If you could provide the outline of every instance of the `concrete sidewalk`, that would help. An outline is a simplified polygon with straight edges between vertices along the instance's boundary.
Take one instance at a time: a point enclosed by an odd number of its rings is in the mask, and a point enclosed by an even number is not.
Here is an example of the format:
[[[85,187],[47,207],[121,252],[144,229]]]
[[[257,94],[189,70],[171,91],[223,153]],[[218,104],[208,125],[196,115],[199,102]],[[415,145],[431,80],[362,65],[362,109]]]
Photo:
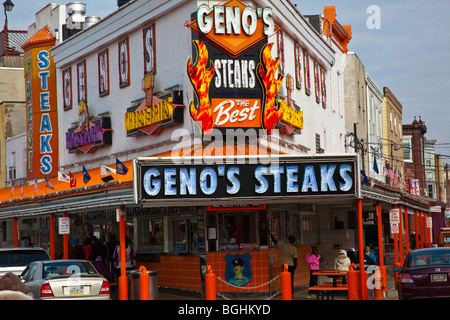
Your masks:
[[[395,287],[395,278],[392,266],[387,266],[387,292],[383,293],[384,300],[398,300],[398,293]],[[244,298],[228,297],[227,293],[222,294],[218,292],[217,295],[217,300],[268,300],[281,300],[281,292],[272,292],[272,296],[266,295],[262,295],[258,297],[248,297]],[[170,293],[160,289],[158,293],[158,300],[205,300],[201,298],[187,294],[179,294],[170,291]],[[296,287],[294,291],[293,300],[316,300],[316,298],[310,298],[308,290],[308,285]],[[347,296],[345,295],[334,297],[334,300],[347,300]],[[111,294],[111,298],[114,300],[118,300],[117,292]],[[373,300],[373,292],[369,292],[369,299]],[[324,278],[318,281],[330,281]]]

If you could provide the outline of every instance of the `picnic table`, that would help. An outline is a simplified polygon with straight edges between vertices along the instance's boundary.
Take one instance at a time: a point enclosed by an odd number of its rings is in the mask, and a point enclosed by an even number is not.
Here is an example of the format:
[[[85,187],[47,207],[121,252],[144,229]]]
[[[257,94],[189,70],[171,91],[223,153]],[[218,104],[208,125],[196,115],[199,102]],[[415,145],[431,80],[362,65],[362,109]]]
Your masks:
[[[334,297],[343,293],[348,295],[348,284],[344,281],[338,281],[338,278],[342,277],[347,275],[347,272],[343,271],[328,271],[324,270],[326,271],[316,272],[312,275],[322,276],[326,276],[332,278],[332,282],[325,282],[309,288],[310,291],[318,291],[317,299],[327,297],[327,300],[332,299],[334,300]]]

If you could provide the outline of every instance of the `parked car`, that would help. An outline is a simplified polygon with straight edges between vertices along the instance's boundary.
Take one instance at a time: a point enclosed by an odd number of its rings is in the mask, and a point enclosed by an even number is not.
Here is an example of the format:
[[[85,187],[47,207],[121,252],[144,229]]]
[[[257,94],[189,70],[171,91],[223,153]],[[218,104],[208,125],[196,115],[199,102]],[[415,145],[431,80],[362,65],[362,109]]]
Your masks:
[[[404,267],[394,267],[394,271],[399,273],[397,284],[399,300],[445,298],[450,298],[450,247],[435,247],[431,248],[419,249],[410,251],[405,260]]]
[[[438,240],[438,246],[441,247],[450,247],[450,228],[446,227],[440,229],[440,232]]]
[[[34,247],[27,247],[25,248],[20,247],[16,248],[0,248],[0,277],[6,273],[11,272],[19,276],[30,263],[36,261],[43,260],[47,260],[51,259],[47,251],[42,248]]]
[[[52,260],[50,261],[37,261],[30,264],[22,273],[21,278],[30,290],[33,295],[34,299],[38,299],[46,300],[50,299],[87,300],[110,300],[110,288],[109,283],[103,276],[99,274],[91,263],[86,260]]]

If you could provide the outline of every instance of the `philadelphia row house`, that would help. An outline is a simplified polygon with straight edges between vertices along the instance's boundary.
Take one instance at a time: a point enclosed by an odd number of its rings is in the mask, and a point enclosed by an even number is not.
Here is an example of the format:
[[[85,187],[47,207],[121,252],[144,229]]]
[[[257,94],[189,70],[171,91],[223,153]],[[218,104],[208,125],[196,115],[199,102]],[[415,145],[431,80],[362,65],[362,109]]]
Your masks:
[[[388,88],[379,89],[366,72],[356,53],[348,51],[353,29],[338,22],[335,6],[328,6],[318,15],[304,16],[291,1],[245,1],[135,0],[120,4],[119,8],[103,19],[87,16],[85,5],[78,3],[50,4],[37,13],[36,22],[30,26],[27,41],[23,44],[27,130],[7,146],[6,160],[16,153],[16,175],[0,193],[0,213],[3,246],[20,245],[24,235],[35,245],[47,247],[54,258],[67,258],[69,239],[83,240],[90,233],[107,243],[112,234],[129,237],[136,251],[137,264],[158,272],[158,286],[201,295],[204,291],[204,276],[208,264],[223,281],[217,283],[218,291],[228,293],[260,294],[280,289],[280,266],[280,252],[271,241],[270,234],[294,235],[299,258],[295,286],[307,285],[310,273],[304,258],[313,244],[318,246],[324,259],[323,268],[331,268],[339,249],[360,248],[367,244],[383,256],[386,264],[394,264],[393,249],[394,238],[389,221],[389,211],[400,208],[400,238],[408,248],[408,230],[416,230],[428,246],[425,220],[430,214],[430,202],[421,195],[411,194],[404,181],[403,151],[393,147],[402,145],[402,105]],[[234,282],[233,263],[236,259],[242,263],[245,281]],[[70,234],[60,235],[57,230],[60,217],[70,218]]]

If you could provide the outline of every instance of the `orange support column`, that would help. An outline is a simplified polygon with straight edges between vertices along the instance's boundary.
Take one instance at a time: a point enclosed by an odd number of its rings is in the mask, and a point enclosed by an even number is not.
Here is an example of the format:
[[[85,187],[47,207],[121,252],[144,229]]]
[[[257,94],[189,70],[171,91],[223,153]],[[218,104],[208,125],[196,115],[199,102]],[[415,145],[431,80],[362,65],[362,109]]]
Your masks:
[[[53,261],[55,258],[55,216],[52,212],[52,214],[50,214],[49,222],[50,234],[50,245],[50,256]]]
[[[419,225],[420,227],[419,232],[420,232],[419,236],[420,248],[424,248],[424,242],[423,225],[423,216],[421,210],[419,213]]]
[[[14,247],[18,247],[18,222],[17,217],[14,217],[13,220],[13,245]]]
[[[401,266],[403,266],[404,261],[403,248],[403,233],[402,212],[402,208],[399,204],[398,208],[399,210],[399,250],[400,256],[399,261]]]
[[[414,211],[415,225],[415,240],[416,245],[415,249],[418,249],[419,247],[419,232],[418,211],[416,210]]]
[[[120,242],[119,241],[120,249],[120,277],[118,278],[119,296],[119,300],[128,300],[128,279],[126,275],[126,250],[123,249],[126,247],[125,240],[126,227],[125,214],[123,206],[118,207],[119,218]]]
[[[405,230],[405,234],[406,240],[405,238],[406,246],[406,254],[408,254],[410,250],[410,242],[409,235],[410,233],[409,228],[409,224],[408,211],[407,207],[404,208],[404,212]]]
[[[362,199],[357,199],[357,215],[358,237],[359,258],[360,266],[359,287],[361,300],[368,300],[368,293],[367,280],[366,282],[367,277],[364,266],[364,251],[363,228],[363,220],[362,203]]]
[[[65,234],[63,236],[63,257],[64,259],[68,259],[69,257],[68,250],[69,252],[68,236],[69,235]],[[63,213],[63,217],[67,218],[69,213],[65,212]]]
[[[377,223],[378,235],[379,257],[379,265],[382,276],[382,285],[383,291],[387,291],[386,272],[386,268],[384,265],[384,252],[383,248],[382,229],[382,221],[381,202],[377,201],[376,207]]]

